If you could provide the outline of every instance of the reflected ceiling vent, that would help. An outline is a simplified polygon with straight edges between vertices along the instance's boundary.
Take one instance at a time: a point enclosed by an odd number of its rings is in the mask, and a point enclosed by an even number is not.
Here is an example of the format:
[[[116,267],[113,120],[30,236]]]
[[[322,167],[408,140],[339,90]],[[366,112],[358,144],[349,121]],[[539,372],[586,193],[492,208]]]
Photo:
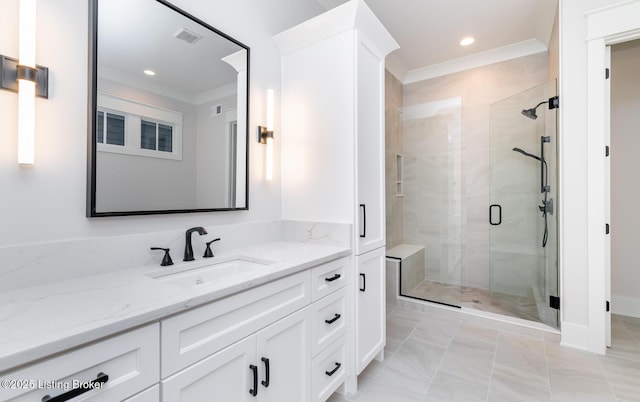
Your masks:
[[[203,38],[203,36],[189,30],[185,28],[181,28],[179,31],[174,34],[174,37],[178,39],[182,40],[190,44],[193,44]]]

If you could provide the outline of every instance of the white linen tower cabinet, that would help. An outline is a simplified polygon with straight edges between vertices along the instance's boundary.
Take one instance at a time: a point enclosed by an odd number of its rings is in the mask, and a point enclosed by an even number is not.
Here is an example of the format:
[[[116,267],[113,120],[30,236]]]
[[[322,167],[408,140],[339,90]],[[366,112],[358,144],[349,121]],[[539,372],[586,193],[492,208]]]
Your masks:
[[[385,200],[384,91],[385,56],[399,46],[363,0],[352,0],[274,37],[281,51],[282,85],[281,93],[282,165],[282,193],[283,219],[352,224],[352,268],[349,275],[348,301],[352,312],[348,343],[350,361],[346,385],[347,392],[356,392],[358,374],[376,357],[382,360],[385,341]]]

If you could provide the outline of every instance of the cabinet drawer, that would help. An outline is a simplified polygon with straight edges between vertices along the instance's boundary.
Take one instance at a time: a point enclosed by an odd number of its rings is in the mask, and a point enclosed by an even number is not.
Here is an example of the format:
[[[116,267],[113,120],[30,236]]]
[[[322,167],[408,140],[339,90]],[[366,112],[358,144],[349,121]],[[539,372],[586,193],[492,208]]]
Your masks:
[[[316,302],[312,306],[312,327],[313,331],[312,344],[312,355],[314,356],[346,332],[346,328],[347,316],[345,298],[345,290],[344,288]]]
[[[349,262],[349,258],[341,258],[321,265],[313,268],[311,273],[312,277],[312,284],[313,300],[315,301],[325,296],[346,285],[346,275]]]
[[[344,335],[313,359],[312,366],[312,402],[324,402],[333,394],[346,378],[346,371],[345,364],[346,360],[345,345]]]
[[[34,381],[28,387],[19,389],[4,387],[0,387],[0,401],[40,401],[47,395],[55,397],[68,392],[82,384],[86,384],[99,378],[104,379],[108,377],[107,381],[74,398],[73,401],[121,401],[159,381],[159,324],[153,324],[88,346],[79,348],[61,355],[3,375],[0,380]]]
[[[310,271],[304,271],[252,289],[218,300],[209,304],[161,321],[162,379],[187,366],[212,354],[252,333],[309,304],[311,300],[310,281]]]

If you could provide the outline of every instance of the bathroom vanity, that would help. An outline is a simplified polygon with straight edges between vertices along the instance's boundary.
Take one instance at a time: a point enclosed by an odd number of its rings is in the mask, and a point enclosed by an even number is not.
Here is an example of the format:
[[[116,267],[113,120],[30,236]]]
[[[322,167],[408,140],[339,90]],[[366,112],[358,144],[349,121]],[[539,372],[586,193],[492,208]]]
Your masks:
[[[324,401],[343,383],[347,372],[347,325],[353,318],[344,299],[351,265],[348,248],[288,242],[276,242],[238,250],[216,258],[151,269],[146,267],[54,283],[2,294],[2,303],[17,314],[2,323],[12,337],[3,337],[0,353],[0,378],[6,386],[0,387],[0,400],[22,401],[47,400],[62,401],[67,396],[78,396],[74,400],[113,401],[201,400],[205,394],[217,400],[240,401]],[[85,298],[79,299],[75,289],[85,289]],[[87,393],[78,395],[84,386]]]

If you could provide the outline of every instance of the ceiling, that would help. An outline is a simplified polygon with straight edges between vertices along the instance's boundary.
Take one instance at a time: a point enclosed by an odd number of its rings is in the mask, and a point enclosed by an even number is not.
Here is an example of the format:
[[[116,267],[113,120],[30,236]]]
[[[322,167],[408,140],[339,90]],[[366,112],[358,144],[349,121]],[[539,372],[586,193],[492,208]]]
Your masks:
[[[369,6],[401,47],[387,59],[387,64],[392,67],[392,72],[404,82],[432,77],[447,71],[451,72],[547,50],[559,0],[365,0]],[[346,2],[346,0],[306,0],[319,2],[326,10]],[[475,43],[467,47],[460,46],[459,41],[466,36],[474,36]]]
[[[547,50],[559,0],[364,0],[399,44],[400,48],[387,57],[386,67],[404,84]],[[206,37],[192,49],[208,46],[207,51],[198,51],[201,61],[188,66],[171,61],[191,59],[186,52],[193,51],[171,37],[181,27],[205,34],[207,30],[170,12],[155,2],[131,2],[127,0],[110,0],[99,4],[109,4],[108,9],[100,9],[99,61],[105,78],[111,72],[112,78],[125,82],[141,82],[140,73],[145,68],[156,68],[158,74],[155,78],[142,77],[150,89],[163,87],[166,93],[177,93],[176,86],[184,95],[177,97],[187,101],[199,94],[235,81],[235,70],[221,62],[220,58],[238,50],[238,46],[222,41],[215,45],[210,44],[211,36]],[[273,35],[347,1],[340,0],[245,0],[254,12],[238,18],[232,13],[244,8],[230,5],[229,0],[218,0],[213,4],[204,5],[200,0],[173,0],[177,5],[207,20],[208,12],[230,14],[230,20],[242,22],[236,29],[242,32],[244,26],[263,27],[265,36]],[[477,40],[470,47],[460,47],[459,40],[470,34]],[[140,30],[140,14],[157,23]],[[134,11],[132,6],[142,7],[147,3],[154,7]],[[200,78],[205,76],[209,79],[206,87]],[[167,54],[180,55],[169,59]],[[203,71],[218,71],[212,75]],[[124,8],[130,12],[121,13]],[[223,64],[216,68],[210,66]],[[229,27],[220,27],[223,31]]]

